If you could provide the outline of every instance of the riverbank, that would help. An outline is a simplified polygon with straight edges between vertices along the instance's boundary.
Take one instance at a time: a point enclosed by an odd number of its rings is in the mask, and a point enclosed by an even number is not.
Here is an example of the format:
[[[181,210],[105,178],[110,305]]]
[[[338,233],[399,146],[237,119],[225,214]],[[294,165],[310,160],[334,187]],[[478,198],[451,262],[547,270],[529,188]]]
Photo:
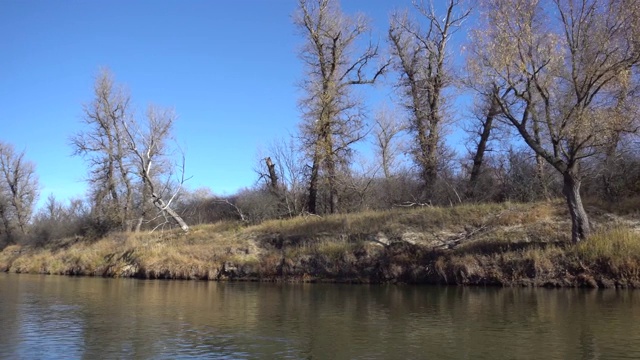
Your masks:
[[[640,288],[640,218],[638,214],[612,213],[594,205],[586,206],[597,233],[588,240],[576,246],[570,244],[570,223],[565,204],[560,200],[544,203],[463,205],[446,208],[395,209],[387,211],[320,217],[314,216],[272,221],[253,226],[229,222],[198,226],[186,235],[176,231],[146,233],[115,233],[94,242],[79,238],[57,241],[40,248],[12,245],[0,252],[0,272],[33,273],[137,278],[312,282],[386,283],[390,282],[465,285],[596,287],[625,287]]]

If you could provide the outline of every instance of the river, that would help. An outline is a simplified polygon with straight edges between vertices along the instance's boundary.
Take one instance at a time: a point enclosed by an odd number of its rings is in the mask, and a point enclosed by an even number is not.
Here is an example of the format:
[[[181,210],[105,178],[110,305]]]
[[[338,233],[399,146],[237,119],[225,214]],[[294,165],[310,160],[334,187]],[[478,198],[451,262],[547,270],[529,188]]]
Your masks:
[[[605,290],[444,287],[425,286],[243,283],[227,283],[192,281],[166,281],[26,275],[0,273],[0,358],[15,359],[81,358],[92,359],[134,358],[141,359],[207,358],[218,359],[573,359],[640,359],[640,292],[628,290]]]

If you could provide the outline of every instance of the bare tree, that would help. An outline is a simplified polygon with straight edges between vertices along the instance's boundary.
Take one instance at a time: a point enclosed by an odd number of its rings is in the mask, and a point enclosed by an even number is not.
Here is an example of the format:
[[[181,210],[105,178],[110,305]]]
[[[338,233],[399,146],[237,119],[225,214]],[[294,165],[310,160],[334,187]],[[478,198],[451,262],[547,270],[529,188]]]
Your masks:
[[[123,230],[127,230],[131,228],[133,200],[133,187],[127,147],[123,133],[122,124],[126,123],[132,116],[130,112],[130,95],[121,87],[115,86],[113,76],[108,69],[101,69],[94,84],[94,100],[89,104],[84,106],[84,116],[82,120],[87,129],[73,136],[70,141],[74,155],[80,155],[86,160],[90,168],[88,178],[92,199],[92,209],[94,217],[101,221],[114,222]]]
[[[338,189],[337,184],[339,167],[348,163],[351,152],[351,145],[365,137],[363,114],[360,101],[351,93],[354,85],[372,84],[386,70],[386,63],[369,72],[370,65],[378,56],[378,46],[370,43],[360,52],[356,44],[370,29],[364,16],[349,17],[342,13],[336,0],[299,0],[299,9],[295,17],[295,23],[304,35],[306,41],[300,55],[306,67],[306,76],[302,83],[305,95],[300,102],[304,120],[301,126],[302,147],[306,149],[311,162],[309,178],[309,192],[307,204],[309,213],[316,213],[319,187],[321,178],[326,179],[329,195],[329,211],[333,213],[338,212]]]
[[[4,235],[5,239],[11,242],[15,241],[15,235],[23,236],[27,234],[28,230],[28,224],[34,209],[35,202],[38,196],[38,179],[35,172],[35,165],[31,162],[25,159],[25,152],[16,152],[14,148],[11,144],[0,142],[0,221],[2,221]]]
[[[168,141],[172,135],[173,125],[177,117],[174,111],[170,109],[160,109],[149,105],[147,112],[145,128],[140,127],[135,121],[123,122],[123,128],[128,140],[128,148],[132,155],[135,168],[143,187],[142,196],[142,208],[150,201],[162,215],[168,216],[179,225],[184,232],[189,232],[189,227],[179,214],[170,205],[184,182],[184,160],[182,164],[180,184],[178,189],[168,201],[164,200],[157,184],[158,176],[164,173],[163,168],[168,167]],[[137,223],[135,230],[139,231],[148,212],[143,210]]]
[[[632,81],[632,75],[640,63],[640,0],[555,0],[551,3],[527,0],[506,1],[496,0],[484,0],[484,26],[474,33],[475,56],[472,61],[481,81],[492,81],[507,89],[505,96],[497,98],[501,111],[531,149],[555,168],[563,177],[563,190],[572,220],[572,240],[577,243],[589,236],[590,226],[580,195],[581,176],[580,165],[583,159],[592,156],[602,149],[612,133],[627,129],[629,123],[627,115],[616,110],[617,99],[633,95],[628,92],[621,92],[625,83]]]
[[[179,191],[174,192],[170,200],[164,200],[163,194],[167,188],[171,187],[170,174],[172,166],[169,162],[167,141],[171,138],[172,127],[176,117],[172,110],[160,109],[150,106],[147,112],[145,122],[139,122],[134,118],[130,109],[130,95],[120,86],[115,85],[111,72],[103,69],[99,73],[94,86],[95,99],[91,104],[84,107],[85,116],[83,120],[88,129],[72,137],[71,142],[75,154],[83,155],[91,167],[88,181],[91,185],[93,216],[102,221],[116,221],[122,230],[140,230],[144,221],[148,219],[150,213],[148,204],[154,205],[162,217],[173,219],[184,231],[188,231],[188,226],[171,207],[171,203]],[[184,181],[184,160],[182,166],[182,177],[179,182],[178,190]]]
[[[34,216],[30,224],[31,233],[30,234],[31,243],[35,245],[43,245],[52,240],[73,237],[77,239],[86,235],[88,230],[87,226],[90,221],[90,210],[85,201],[79,198],[71,199],[66,204],[57,200],[51,193],[46,201]]]
[[[416,163],[421,168],[421,177],[424,184],[424,193],[428,200],[432,199],[438,173],[438,153],[443,140],[442,133],[445,122],[446,99],[444,92],[452,83],[453,78],[451,69],[446,64],[448,57],[448,44],[452,36],[460,27],[469,14],[470,10],[462,10],[458,0],[448,0],[444,16],[436,14],[433,4],[426,5],[423,1],[414,5],[426,24],[423,28],[418,21],[410,19],[407,13],[392,15],[389,37],[396,68],[400,73],[399,86],[404,104],[410,115],[409,129],[416,139],[413,153]]]
[[[280,174],[282,169],[281,165],[273,161],[271,157],[268,156],[261,159],[264,163],[264,168],[266,168],[266,172],[263,171],[262,164],[259,164],[255,170],[259,175],[259,179],[265,180],[265,187],[259,185],[256,189],[247,189],[237,194],[238,200],[246,204],[258,199],[262,202],[267,203],[262,206],[263,209],[261,218],[265,219],[269,217],[276,218],[284,216],[292,215],[287,204],[287,190],[286,185],[281,179]],[[263,211],[270,206],[272,211]],[[269,152],[276,151],[270,147]],[[242,205],[246,208],[248,206]]]
[[[271,170],[275,170],[275,177],[278,181],[278,190],[281,202],[283,202],[285,212],[287,216],[293,216],[301,214],[304,210],[303,203],[304,205],[304,160],[298,150],[293,138],[289,139],[280,139],[276,140],[270,144],[267,150],[273,160],[272,167],[269,167],[269,172],[268,176],[272,184],[273,180]]]
[[[398,136],[405,130],[405,125],[400,121],[397,112],[383,108],[376,114],[373,132],[374,138],[374,147],[380,160],[380,167],[382,168],[385,179],[390,179],[397,164],[401,149],[400,145],[397,141]]]
[[[374,119],[375,121],[373,128],[373,144],[378,160],[375,169],[376,174],[382,169],[383,177],[380,181],[376,180],[373,185],[379,182],[379,187],[375,197],[377,200],[376,206],[390,207],[397,200],[398,188],[398,178],[401,172],[402,158],[399,157],[404,151],[400,138],[406,131],[406,124],[401,120],[397,111],[388,109],[383,106],[376,114]],[[368,186],[361,188],[367,191],[371,191]],[[362,174],[366,174],[365,170]]]
[[[383,195],[388,200],[390,191],[388,187],[384,189],[385,194],[379,194],[375,193],[375,188],[378,179],[377,175],[380,169],[379,165],[363,156],[357,156],[350,167],[340,172],[339,182],[342,192],[342,203],[341,207],[347,212],[352,212],[363,211],[379,206],[375,201],[376,196]],[[391,185],[392,178],[384,179],[386,185]]]

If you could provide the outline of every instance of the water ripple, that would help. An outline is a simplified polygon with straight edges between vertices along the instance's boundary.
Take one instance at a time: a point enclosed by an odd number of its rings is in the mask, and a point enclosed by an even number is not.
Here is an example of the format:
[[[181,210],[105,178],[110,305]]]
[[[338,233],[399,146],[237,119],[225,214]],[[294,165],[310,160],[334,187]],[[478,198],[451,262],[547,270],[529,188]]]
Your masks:
[[[233,284],[198,282],[147,281],[52,277],[35,277],[0,274],[0,358],[5,359],[116,359],[120,358],[159,359],[295,359],[318,358],[379,359],[399,358],[536,359],[587,359],[640,358],[640,296],[634,292],[525,289],[470,289],[466,288],[253,284]]]

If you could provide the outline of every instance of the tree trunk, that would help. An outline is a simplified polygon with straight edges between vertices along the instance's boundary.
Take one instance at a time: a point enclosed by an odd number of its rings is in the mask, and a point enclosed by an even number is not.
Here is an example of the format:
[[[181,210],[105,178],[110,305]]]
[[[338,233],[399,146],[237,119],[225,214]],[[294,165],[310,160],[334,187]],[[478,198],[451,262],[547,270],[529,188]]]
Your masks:
[[[143,185],[142,194],[142,198],[141,207],[142,205],[141,213],[137,220],[134,232],[140,232],[146,216],[147,214],[147,210],[146,212],[147,207],[148,195],[148,190],[146,182]]]
[[[307,207],[309,214],[317,214],[317,201],[318,183],[319,163],[317,159],[318,158],[314,158],[311,170],[311,173],[309,183],[309,193]]]
[[[268,158],[265,158],[265,163],[269,172],[270,188],[273,193],[277,195],[278,193],[278,179],[275,168],[275,164],[272,161],[270,157],[266,157]]]
[[[125,187],[125,195],[123,212],[122,217],[122,226],[125,231],[130,231],[131,227],[133,208],[133,191],[131,182],[128,176],[127,170],[124,165],[122,158],[119,161],[119,168],[121,176],[121,179]]]
[[[4,232],[5,234],[4,236],[8,244],[9,243],[13,243],[14,241],[9,220],[6,215],[6,210],[3,203],[0,202],[0,221],[1,219],[5,230]],[[2,235],[2,232],[0,232],[0,235]],[[1,199],[0,199],[1,202],[3,200]]]
[[[550,200],[550,197],[547,184],[545,178],[545,171],[544,166],[545,160],[539,152],[536,152],[535,158],[536,162],[536,177],[541,191],[546,201]],[[542,143],[541,136],[541,131],[539,122],[534,119],[533,124],[533,135],[536,143],[540,144]]]
[[[617,153],[616,152],[617,147],[620,140],[620,136],[617,132],[612,138],[608,146],[606,147],[605,152],[604,169],[602,177],[602,182],[605,199],[610,203],[616,202],[618,195],[613,182],[614,178],[614,171]]]
[[[488,141],[491,135],[491,129],[492,131],[494,117],[499,113],[499,105],[494,97],[498,95],[494,93],[491,99],[491,104],[485,120],[482,126],[482,131],[475,155],[473,159],[473,164],[469,180],[469,186],[467,196],[473,198],[475,195],[477,184],[480,174]]]
[[[134,231],[136,232],[140,232],[142,227],[142,225],[144,221],[144,216],[142,215],[143,216],[139,216],[137,221],[136,224]]]
[[[572,221],[572,242],[575,244],[587,238],[590,232],[590,227],[586,211],[585,211],[581,200],[580,191],[581,182],[575,172],[570,169],[563,173],[564,182],[563,191],[566,198]]]
[[[336,214],[339,212],[339,208],[338,193],[336,188],[332,184],[330,191],[330,213],[332,214]]]
[[[433,204],[436,199],[435,193],[436,189],[436,184],[438,177],[438,146],[440,141],[439,126],[439,120],[434,114],[428,121],[429,131],[426,137],[426,141],[423,147],[422,161],[423,169],[423,177],[425,194],[424,198],[428,204]]]
[[[329,189],[330,213],[333,214],[338,213],[338,196],[337,181],[336,166],[335,161],[332,157],[326,160],[327,169],[327,173]]]
[[[164,212],[173,218],[173,219],[181,228],[185,233],[189,231],[189,227],[179,215],[175,211],[165,204],[165,202],[153,191],[152,196],[153,203],[159,210]]]
[[[539,183],[545,200],[548,201],[551,199],[546,179],[544,166],[546,161],[538,154],[536,154],[536,177]]]
[[[437,172],[431,165],[429,167],[423,170],[423,195],[422,197],[425,202],[431,205],[434,201],[435,197],[435,185],[437,177]]]

